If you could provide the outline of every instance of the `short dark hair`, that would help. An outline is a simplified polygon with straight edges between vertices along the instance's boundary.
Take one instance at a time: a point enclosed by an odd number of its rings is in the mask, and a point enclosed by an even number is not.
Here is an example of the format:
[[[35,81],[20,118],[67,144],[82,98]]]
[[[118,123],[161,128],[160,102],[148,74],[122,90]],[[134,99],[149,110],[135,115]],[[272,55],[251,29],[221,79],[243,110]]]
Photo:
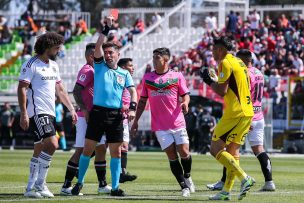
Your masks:
[[[122,58],[118,61],[117,65],[120,67],[125,66],[128,62],[132,62],[133,61],[132,58]]]
[[[169,57],[170,59],[171,54],[169,49],[165,47],[161,47],[163,48],[158,48],[153,51],[153,54],[158,54],[163,56],[164,55],[170,56]]]
[[[236,54],[237,57],[243,57],[252,58],[252,54],[251,54],[250,50],[246,49],[243,49],[239,50]]]
[[[48,32],[38,37],[36,42],[34,46],[34,50],[36,54],[40,55],[44,54],[45,50],[51,48],[55,46],[58,46],[64,43],[64,37],[54,32]]]
[[[218,37],[214,38],[214,45],[221,45],[227,49],[229,51],[230,51],[234,48],[233,47],[231,40],[227,37],[221,36],[222,37]]]
[[[107,48],[111,47],[117,50],[121,49],[120,48],[120,47],[117,43],[113,42],[107,42],[103,44],[102,47],[103,50]]]
[[[90,43],[86,45],[85,54],[85,56],[88,56],[92,54],[93,50],[94,48],[95,50],[96,44],[97,43]]]
[[[253,62],[252,53],[251,54],[250,50],[246,49],[242,49],[240,50],[236,53],[236,57],[247,60],[248,61],[242,61],[247,65],[246,63],[249,62]]]

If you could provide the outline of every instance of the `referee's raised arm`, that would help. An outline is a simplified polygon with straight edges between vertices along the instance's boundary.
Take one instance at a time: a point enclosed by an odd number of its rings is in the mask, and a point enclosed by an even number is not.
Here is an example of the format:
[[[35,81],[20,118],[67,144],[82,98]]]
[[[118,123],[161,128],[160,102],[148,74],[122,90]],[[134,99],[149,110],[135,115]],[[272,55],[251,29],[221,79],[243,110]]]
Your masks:
[[[96,41],[96,46],[94,54],[94,58],[98,59],[102,57],[103,57],[102,45],[103,45],[106,40],[106,38],[113,24],[113,19],[115,19],[111,16],[107,16],[109,17],[106,17],[106,23],[103,29],[103,30],[99,36],[97,42]]]

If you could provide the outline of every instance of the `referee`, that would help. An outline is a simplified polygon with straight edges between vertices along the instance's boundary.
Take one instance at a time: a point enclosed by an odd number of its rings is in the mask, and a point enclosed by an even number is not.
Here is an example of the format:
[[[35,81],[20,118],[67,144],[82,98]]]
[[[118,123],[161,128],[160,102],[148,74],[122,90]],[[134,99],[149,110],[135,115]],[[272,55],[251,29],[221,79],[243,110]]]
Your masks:
[[[121,145],[123,141],[123,127],[122,104],[122,94],[125,87],[129,90],[131,97],[131,101],[128,114],[129,120],[133,120],[135,116],[137,95],[132,78],[129,72],[117,66],[117,63],[119,59],[119,48],[117,44],[110,42],[105,43],[106,38],[113,23],[113,17],[107,17],[107,24],[97,40],[94,56],[94,68],[95,72],[94,79],[94,87],[93,108],[90,112],[84,148],[79,163],[79,169],[78,182],[72,190],[72,195],[78,195],[83,186],[85,174],[89,165],[91,155],[95,149],[96,145],[100,140],[102,135],[105,133],[110,151],[111,159],[110,164],[112,184],[111,196],[125,196],[124,191],[119,188],[119,182],[121,166]]]

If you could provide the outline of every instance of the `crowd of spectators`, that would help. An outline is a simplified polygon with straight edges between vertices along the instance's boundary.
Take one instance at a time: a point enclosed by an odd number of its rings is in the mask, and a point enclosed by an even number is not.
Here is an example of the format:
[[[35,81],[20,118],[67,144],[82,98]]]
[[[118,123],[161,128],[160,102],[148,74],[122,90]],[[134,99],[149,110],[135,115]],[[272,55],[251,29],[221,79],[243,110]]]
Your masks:
[[[303,62],[304,56],[304,19],[301,15],[289,17],[282,13],[280,17],[272,19],[267,15],[262,22],[260,16],[256,10],[250,12],[246,19],[243,19],[239,13],[230,12],[226,19],[226,27],[222,30],[218,30],[216,24],[216,18],[212,12],[205,18],[206,28],[206,32],[203,34],[201,42],[194,48],[192,48],[180,56],[173,56],[170,65],[172,69],[183,72],[187,76],[197,76],[200,68],[203,67],[217,68],[217,63],[212,56],[213,38],[223,34],[230,37],[234,45],[234,51],[241,49],[248,49],[257,55],[254,61],[254,66],[261,70],[265,77],[265,88],[264,96],[273,99],[274,118],[286,119],[286,104],[287,78],[284,76],[303,76],[304,70]],[[303,82],[298,82],[297,85],[302,87]]]

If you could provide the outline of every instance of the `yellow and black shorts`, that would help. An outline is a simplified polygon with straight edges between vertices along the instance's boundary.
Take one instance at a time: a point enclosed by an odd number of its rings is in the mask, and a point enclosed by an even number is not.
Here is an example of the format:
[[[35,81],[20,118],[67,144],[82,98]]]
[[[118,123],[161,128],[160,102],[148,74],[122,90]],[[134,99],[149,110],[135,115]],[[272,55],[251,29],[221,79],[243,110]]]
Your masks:
[[[221,119],[218,123],[214,131],[212,138],[213,141],[216,141],[220,139],[224,141],[227,145],[231,143],[232,142],[238,144],[243,145],[246,137],[249,131],[250,126],[252,121],[252,117],[240,117],[242,118],[225,119]]]

